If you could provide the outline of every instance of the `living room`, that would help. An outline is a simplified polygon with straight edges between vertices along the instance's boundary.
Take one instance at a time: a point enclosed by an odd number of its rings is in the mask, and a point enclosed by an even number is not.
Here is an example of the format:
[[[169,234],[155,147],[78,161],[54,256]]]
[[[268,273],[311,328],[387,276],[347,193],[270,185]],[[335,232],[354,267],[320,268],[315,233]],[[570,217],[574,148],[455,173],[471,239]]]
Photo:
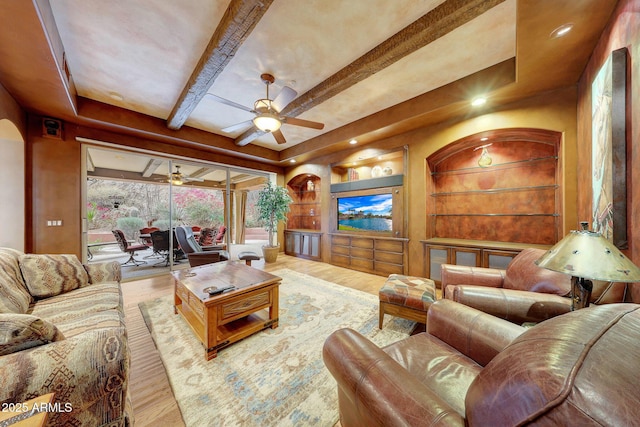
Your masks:
[[[0,141],[3,145],[2,173],[5,184],[0,192],[5,200],[19,200],[0,209],[2,229],[0,245],[36,254],[73,254],[86,261],[83,239],[83,189],[86,179],[83,146],[105,146],[135,153],[147,153],[237,167],[274,175],[277,183],[284,186],[310,174],[316,177],[320,202],[316,216],[321,236],[317,261],[302,261],[292,256],[284,256],[281,267],[313,270],[313,262],[342,270],[345,263],[335,262],[336,204],[341,192],[332,192],[332,185],[340,183],[351,163],[401,152],[402,197],[401,234],[403,258],[399,272],[411,276],[432,277],[428,260],[429,239],[460,236],[443,235],[438,209],[443,208],[432,179],[438,160],[458,152],[476,164],[483,151],[481,138],[497,138],[504,130],[549,131],[556,137],[553,207],[541,217],[551,218],[552,241],[515,240],[507,243],[552,245],[580,226],[579,221],[594,221],[594,146],[597,142],[592,107],[595,80],[614,53],[624,49],[626,90],[623,94],[622,170],[626,208],[625,226],[613,228],[626,231],[624,254],[636,264],[640,264],[640,238],[636,212],[640,199],[635,198],[640,176],[634,157],[640,142],[640,116],[632,110],[638,99],[639,8],[638,0],[567,2],[496,1],[512,15],[513,56],[391,105],[331,127],[326,133],[309,129],[298,135],[291,125],[282,127],[285,135],[301,142],[281,149],[269,134],[243,147],[217,129],[215,133],[189,126],[176,130],[167,128],[167,113],[144,114],[122,101],[91,96],[87,89],[79,96],[67,74],[74,75],[73,58],[62,60],[64,49],[73,50],[52,33],[58,11],[48,1],[5,4],[0,33],[0,85]],[[487,87],[487,104],[478,108],[469,106],[468,89],[481,83]],[[368,292],[375,294],[384,281],[384,275],[360,266],[357,278],[373,281]],[[516,224],[500,216],[505,230],[541,227],[527,211]],[[276,67],[255,74],[248,99],[257,99],[265,88],[258,75],[262,72],[286,73]],[[495,240],[476,237],[480,219],[474,217],[469,226],[455,228],[471,240]],[[497,139],[485,149],[495,165],[500,163],[501,146]],[[574,27],[565,37],[551,38],[549,33],[569,21]],[[56,127],[51,136],[44,121],[51,119]],[[276,0],[264,16],[280,11]],[[484,212],[503,215],[510,213],[498,208]],[[279,242],[285,242],[285,226],[280,226]],[[302,116],[309,120],[325,121],[325,116]],[[333,74],[326,71],[316,84]],[[46,225],[59,219],[61,226]],[[393,81],[384,88],[393,89]],[[497,251],[509,248],[489,247]],[[380,41],[369,42],[374,48]],[[358,144],[348,144],[354,137]]]

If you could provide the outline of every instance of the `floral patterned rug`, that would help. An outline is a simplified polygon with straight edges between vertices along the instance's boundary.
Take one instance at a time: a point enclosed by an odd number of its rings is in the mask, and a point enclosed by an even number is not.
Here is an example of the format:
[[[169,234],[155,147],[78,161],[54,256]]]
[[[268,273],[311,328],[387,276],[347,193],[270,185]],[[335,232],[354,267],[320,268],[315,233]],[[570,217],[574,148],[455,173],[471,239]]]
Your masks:
[[[216,359],[205,361],[203,348],[181,316],[173,314],[173,297],[166,297],[141,303],[140,308],[160,354],[186,426],[333,426],[338,420],[337,385],[322,362],[322,347],[325,339],[331,332],[344,327],[354,328],[380,346],[408,337],[415,323],[404,319],[386,316],[383,330],[378,330],[378,300],[376,296],[335,284],[287,269],[282,269],[272,273],[281,277],[279,324],[277,330],[267,329],[219,351]]]

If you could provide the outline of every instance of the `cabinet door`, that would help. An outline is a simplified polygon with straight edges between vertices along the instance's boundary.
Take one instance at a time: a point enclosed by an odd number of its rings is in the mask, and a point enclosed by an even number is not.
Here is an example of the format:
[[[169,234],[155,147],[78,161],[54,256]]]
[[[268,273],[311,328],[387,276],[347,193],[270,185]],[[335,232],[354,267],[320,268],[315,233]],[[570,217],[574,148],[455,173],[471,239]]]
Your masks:
[[[450,248],[451,252],[451,262],[452,264],[468,266],[474,267],[481,266],[481,249],[461,248],[453,247]]]
[[[483,267],[495,268],[500,269],[506,269],[508,265],[511,261],[520,251],[507,251],[501,250],[483,249]]]
[[[295,254],[294,247],[294,238],[295,234],[293,233],[285,233],[285,253],[288,255],[293,255]]]
[[[311,257],[318,258],[320,257],[320,245],[321,239],[319,235],[315,234],[311,235],[310,236],[310,246],[311,244],[310,253]]]
[[[441,277],[441,265],[449,262],[449,256],[450,252],[448,247],[430,246],[426,246],[426,265],[427,271],[425,272],[427,277],[433,280],[437,283],[440,283]]]

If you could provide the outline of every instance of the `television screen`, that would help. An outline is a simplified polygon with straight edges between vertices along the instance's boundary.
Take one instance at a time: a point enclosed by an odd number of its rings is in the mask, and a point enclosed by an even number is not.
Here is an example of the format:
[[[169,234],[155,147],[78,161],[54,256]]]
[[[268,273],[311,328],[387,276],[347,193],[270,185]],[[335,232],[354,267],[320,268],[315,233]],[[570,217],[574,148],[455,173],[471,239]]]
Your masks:
[[[385,194],[343,197],[337,199],[338,217],[338,230],[353,231],[365,231],[388,232],[392,231],[392,194]]]

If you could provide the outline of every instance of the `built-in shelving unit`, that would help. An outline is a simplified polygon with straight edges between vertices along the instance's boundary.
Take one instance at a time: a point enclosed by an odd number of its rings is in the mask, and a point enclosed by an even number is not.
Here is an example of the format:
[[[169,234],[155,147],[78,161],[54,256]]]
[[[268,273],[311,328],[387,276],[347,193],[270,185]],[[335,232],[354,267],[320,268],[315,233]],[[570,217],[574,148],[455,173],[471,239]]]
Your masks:
[[[561,233],[561,206],[559,160],[561,135],[557,132],[535,129],[502,129],[468,137],[450,144],[427,158],[430,173],[427,184],[427,238],[446,238],[548,245],[558,241]]]
[[[290,206],[290,210],[287,221],[287,229],[321,230],[321,181],[318,176],[311,174],[300,174],[290,180],[287,186],[293,202]]]
[[[331,165],[331,180],[330,221],[329,226],[330,262],[335,265],[385,276],[391,274],[407,274],[408,269],[407,258],[408,240],[405,235],[406,223],[404,179],[406,163],[407,147],[388,151],[369,151],[355,152],[341,162]],[[375,222],[382,227],[374,226]]]

